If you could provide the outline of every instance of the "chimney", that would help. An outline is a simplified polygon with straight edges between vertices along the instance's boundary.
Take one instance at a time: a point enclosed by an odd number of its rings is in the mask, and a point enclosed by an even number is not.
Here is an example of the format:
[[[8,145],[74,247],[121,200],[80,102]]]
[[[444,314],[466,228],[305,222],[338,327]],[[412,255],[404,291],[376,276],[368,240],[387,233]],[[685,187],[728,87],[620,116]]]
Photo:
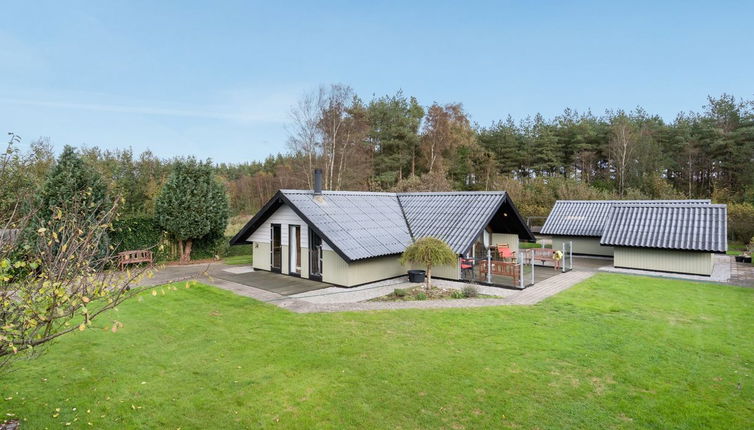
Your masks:
[[[314,168],[314,187],[313,194],[316,196],[321,196],[322,194],[322,171],[320,168],[316,168],[315,170]]]

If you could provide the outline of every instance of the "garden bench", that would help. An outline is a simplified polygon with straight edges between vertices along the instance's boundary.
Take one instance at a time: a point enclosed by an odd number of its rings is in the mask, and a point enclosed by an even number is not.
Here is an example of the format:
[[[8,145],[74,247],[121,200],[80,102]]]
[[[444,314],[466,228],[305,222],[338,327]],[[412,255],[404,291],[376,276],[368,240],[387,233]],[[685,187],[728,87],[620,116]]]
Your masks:
[[[130,250],[128,251],[124,251],[117,254],[118,258],[118,265],[120,270],[123,270],[124,267],[129,264],[148,263],[153,266],[153,255],[152,251],[146,250]]]
[[[553,253],[553,249],[545,248],[532,248],[528,250],[528,259],[532,259],[535,261],[540,261],[544,265],[546,261],[554,262]]]

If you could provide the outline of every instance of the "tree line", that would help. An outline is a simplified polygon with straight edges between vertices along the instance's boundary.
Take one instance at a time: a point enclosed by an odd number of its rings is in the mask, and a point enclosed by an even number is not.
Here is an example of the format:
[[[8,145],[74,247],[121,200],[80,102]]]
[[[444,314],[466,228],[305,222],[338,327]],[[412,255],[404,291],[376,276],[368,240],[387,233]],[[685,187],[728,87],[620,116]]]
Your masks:
[[[348,85],[332,84],[303,95],[291,109],[286,153],[272,155],[261,161],[212,164],[213,173],[226,186],[232,215],[253,215],[279,188],[311,188],[314,167],[324,169],[323,187],[328,190],[411,191],[478,190],[507,190],[514,196],[526,216],[546,216],[556,198],[712,198],[715,202],[732,203],[734,212],[743,207],[743,223],[754,200],[754,100],[743,100],[727,94],[708,98],[699,112],[681,112],[670,122],[639,107],[632,110],[608,110],[600,115],[568,109],[551,119],[538,114],[516,121],[510,115],[485,126],[474,123],[460,103],[422,105],[417,99],[400,92],[364,100]],[[78,149],[83,159],[101,173],[111,190],[124,197],[123,216],[152,215],[157,195],[176,160],[156,157],[150,150],[136,155],[130,149],[106,150],[95,147]],[[23,195],[33,195],[43,181],[45,172],[55,163],[50,139],[41,139],[31,143],[28,150],[13,153],[19,169],[11,179],[15,186],[3,189],[3,206],[13,199],[14,190],[28,189]]]

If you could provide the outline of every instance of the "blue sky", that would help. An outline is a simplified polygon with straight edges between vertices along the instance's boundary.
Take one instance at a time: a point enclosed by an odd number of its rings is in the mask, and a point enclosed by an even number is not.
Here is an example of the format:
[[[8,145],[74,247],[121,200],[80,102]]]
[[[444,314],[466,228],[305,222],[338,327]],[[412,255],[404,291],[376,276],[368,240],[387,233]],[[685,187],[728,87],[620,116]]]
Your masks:
[[[5,3],[0,28],[0,132],[14,131],[28,141],[41,136],[48,136],[58,150],[65,144],[154,151],[159,156],[190,155],[222,161],[252,161],[286,149],[288,110],[301,94],[323,83],[348,83],[365,99],[402,90],[424,104],[462,102],[473,120],[484,125],[511,114],[515,119],[539,112],[550,118],[568,107],[601,113],[607,108],[632,108],[638,105],[671,121],[678,111],[700,110],[708,94],[731,93],[739,97],[754,98],[754,2],[475,2],[471,1],[385,2],[339,2],[39,1]]]

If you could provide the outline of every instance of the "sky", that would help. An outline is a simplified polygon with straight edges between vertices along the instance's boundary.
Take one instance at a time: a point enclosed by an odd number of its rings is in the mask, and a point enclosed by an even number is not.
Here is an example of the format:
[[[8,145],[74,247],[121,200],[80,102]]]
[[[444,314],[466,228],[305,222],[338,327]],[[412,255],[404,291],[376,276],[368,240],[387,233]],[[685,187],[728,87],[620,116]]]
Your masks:
[[[639,106],[670,121],[681,111],[701,111],[707,96],[728,93],[745,99],[754,99],[754,2],[638,1],[609,2],[439,1],[300,2],[208,1],[91,1],[5,2],[0,30],[0,133],[15,132],[26,142],[48,136],[58,152],[65,145],[113,149],[131,147],[136,153],[148,149],[162,157],[192,155],[220,162],[250,162],[286,150],[290,107],[302,96],[323,84],[340,83],[350,85],[365,100],[403,90],[423,104],[461,102],[473,121],[485,126],[510,114],[517,120],[538,112],[550,118],[569,108],[601,114],[606,109],[632,109]]]

